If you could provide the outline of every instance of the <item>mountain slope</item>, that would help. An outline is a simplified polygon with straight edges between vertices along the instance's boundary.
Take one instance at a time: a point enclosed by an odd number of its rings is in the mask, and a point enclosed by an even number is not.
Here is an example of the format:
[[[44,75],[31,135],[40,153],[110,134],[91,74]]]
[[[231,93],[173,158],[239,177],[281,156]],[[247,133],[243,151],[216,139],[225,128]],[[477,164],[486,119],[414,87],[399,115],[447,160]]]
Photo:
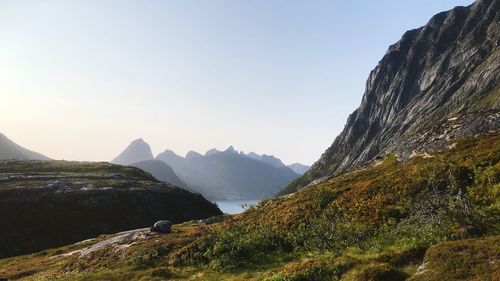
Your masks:
[[[500,76],[500,2],[496,0],[481,0],[468,7],[459,7],[436,15],[423,27],[406,32],[399,42],[391,46],[376,68],[370,73],[361,105],[349,117],[344,129],[322,156],[305,175],[292,183],[285,192],[291,192],[316,180],[321,180],[345,170],[356,168],[380,156],[395,154],[402,158],[408,158],[411,154],[443,148],[448,138],[462,136],[469,136],[498,129],[500,125],[500,91],[498,83]]]
[[[394,157],[389,157],[379,164],[355,171],[343,173],[319,184],[298,191],[290,195],[263,201],[220,227],[214,227],[199,239],[169,256],[171,260],[183,265],[194,265],[205,264],[208,268],[223,271],[236,268],[245,269],[252,265],[255,272],[262,270],[260,261],[278,260],[290,257],[295,261],[282,265],[282,270],[272,270],[263,280],[269,281],[282,280],[408,280],[409,276],[417,280],[493,280],[490,276],[498,276],[499,269],[498,264],[500,249],[498,242],[500,231],[499,209],[500,197],[498,193],[500,169],[500,132],[470,138],[450,140],[451,147],[438,152],[416,157],[404,162],[399,161]],[[458,240],[445,246],[439,243],[450,240]]]
[[[140,162],[134,163],[129,166],[131,166],[139,168],[149,173],[159,181],[173,185],[189,191],[193,192],[193,190],[177,176],[172,168],[164,162],[159,160],[146,160]]]
[[[160,160],[166,163],[170,166],[176,171],[181,170],[185,162],[185,158],[176,154],[176,153],[171,150],[168,150],[168,149],[163,152],[159,154],[155,157],[156,160]]]
[[[153,160],[153,155],[150,146],[144,140],[140,138],[133,141],[127,146],[125,150],[112,160],[111,163],[116,164],[124,165],[128,165],[139,162],[147,160]]]
[[[11,159],[20,160],[50,160],[49,158],[39,153],[29,150],[18,145],[6,137],[4,134],[0,133],[0,160],[7,160]]]
[[[272,196],[278,192],[292,180],[298,176],[294,171],[287,167],[276,167],[265,162],[248,157],[235,151],[234,148],[231,147],[222,152],[210,151],[204,155],[191,153],[192,157],[183,158],[168,150],[162,154],[158,155],[156,159],[164,161],[171,166],[177,175],[192,188],[207,197],[216,198],[258,199]]]

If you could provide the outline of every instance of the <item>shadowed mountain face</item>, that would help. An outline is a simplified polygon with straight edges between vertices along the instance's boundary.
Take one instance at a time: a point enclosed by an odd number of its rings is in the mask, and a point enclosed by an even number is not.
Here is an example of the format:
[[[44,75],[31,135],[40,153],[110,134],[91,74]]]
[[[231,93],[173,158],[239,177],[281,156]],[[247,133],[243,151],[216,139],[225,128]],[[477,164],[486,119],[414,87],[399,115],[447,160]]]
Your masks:
[[[292,180],[298,176],[293,170],[285,166],[277,167],[263,161],[251,158],[243,154],[237,152],[231,147],[222,152],[215,150],[210,150],[204,155],[192,152],[183,158],[168,150],[158,155],[156,159],[161,160],[170,165],[179,177],[191,187],[195,190],[210,198],[260,199],[272,196],[278,192]],[[272,157],[280,162],[279,159]]]
[[[135,163],[131,164],[130,166],[136,167],[141,169],[149,173],[158,180],[162,182],[170,184],[184,189],[193,192],[193,190],[177,176],[172,168],[164,162],[159,160],[148,160]]]
[[[10,160],[8,159],[15,160],[50,160],[49,158],[39,153],[29,150],[18,145],[6,137],[4,134],[0,133],[0,160]]]
[[[153,160],[153,155],[150,146],[142,139],[137,139],[132,142],[126,149],[110,162],[114,164],[127,165],[147,160]]]
[[[286,192],[292,192],[317,180],[321,181],[342,171],[362,166],[375,159],[390,154],[394,154],[401,158],[409,158],[412,154],[441,149],[446,145],[447,139],[465,136],[471,136],[500,128],[500,91],[498,83],[500,76],[500,0],[481,0],[468,7],[459,7],[436,15],[423,27],[406,32],[398,42],[390,47],[378,65],[369,75],[361,105],[349,117],[344,129],[320,158],[304,176],[296,180],[287,188]]]
[[[22,254],[62,245],[109,233],[150,226],[157,220],[166,219],[176,222],[204,218],[221,214],[219,209],[201,196],[157,181],[150,175],[137,168],[103,163],[87,163],[59,161],[2,161],[0,165],[0,230],[0,257]]]

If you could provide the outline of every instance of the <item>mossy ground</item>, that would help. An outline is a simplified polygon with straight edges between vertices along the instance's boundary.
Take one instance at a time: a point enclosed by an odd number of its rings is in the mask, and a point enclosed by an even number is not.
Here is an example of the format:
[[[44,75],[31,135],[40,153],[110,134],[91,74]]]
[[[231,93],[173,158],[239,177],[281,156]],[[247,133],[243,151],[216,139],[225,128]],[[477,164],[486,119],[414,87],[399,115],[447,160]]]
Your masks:
[[[345,173],[313,187],[302,190],[290,196],[266,201],[240,215],[226,217],[222,222],[207,226],[190,223],[175,225],[173,234],[152,236],[130,246],[118,253],[110,249],[96,252],[91,259],[80,258],[76,255],[65,257],[50,257],[57,253],[69,252],[84,245],[77,245],[28,256],[23,256],[0,261],[0,274],[27,280],[264,280],[270,281],[375,280],[493,280],[498,274],[499,255],[500,193],[500,135],[494,134],[470,139],[453,140],[449,149],[429,156],[417,157],[401,164],[393,156],[380,163],[362,170]]]

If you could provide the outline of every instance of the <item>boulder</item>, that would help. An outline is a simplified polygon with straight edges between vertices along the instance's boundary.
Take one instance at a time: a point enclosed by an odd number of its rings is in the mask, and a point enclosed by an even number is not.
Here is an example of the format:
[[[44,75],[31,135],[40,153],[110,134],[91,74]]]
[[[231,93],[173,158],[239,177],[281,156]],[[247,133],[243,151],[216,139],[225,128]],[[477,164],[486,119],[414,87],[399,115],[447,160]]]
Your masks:
[[[168,233],[170,233],[171,232],[172,222],[168,220],[159,220],[161,221],[157,221],[151,228],[151,232]]]

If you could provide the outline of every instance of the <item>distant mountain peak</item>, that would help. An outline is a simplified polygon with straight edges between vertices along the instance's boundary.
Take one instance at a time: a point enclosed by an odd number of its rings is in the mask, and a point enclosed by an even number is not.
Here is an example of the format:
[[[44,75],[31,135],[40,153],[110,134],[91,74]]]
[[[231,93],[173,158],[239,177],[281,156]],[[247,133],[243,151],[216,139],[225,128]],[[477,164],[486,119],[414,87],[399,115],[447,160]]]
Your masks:
[[[148,145],[147,144],[144,140],[145,139],[139,138],[134,140],[130,143],[133,144],[144,144]]]
[[[281,160],[277,158],[272,155],[269,155],[263,154],[260,159],[260,161],[262,161],[271,165],[277,168],[284,167],[286,166]]]
[[[211,149],[207,151],[206,150],[205,156],[213,155],[214,154],[222,152],[214,148],[212,149]]]
[[[150,147],[142,138],[138,138],[130,143],[125,150],[112,160],[111,163],[124,165],[128,165],[139,162],[153,159],[153,155]]]
[[[187,159],[191,159],[199,157],[202,157],[203,155],[195,151],[189,150],[191,151],[188,151],[185,157]]]
[[[11,159],[20,160],[49,160],[51,159],[41,154],[27,149],[15,143],[11,140],[4,134],[0,133],[0,160],[7,160]]]
[[[261,160],[261,155],[258,154],[254,152],[248,152],[250,153],[246,154],[246,156],[257,160]]]
[[[307,172],[310,168],[310,166],[299,163],[294,163],[287,166],[288,167],[293,170],[293,171],[299,175],[302,175]]]
[[[228,147],[224,152],[232,152],[236,153],[236,151],[232,145]]]
[[[172,155],[181,157],[173,151],[169,149],[165,149],[167,150],[163,150],[165,151],[160,154]]]
[[[221,152],[215,149],[211,149],[203,156],[197,152],[189,151],[185,158],[171,157],[163,153],[157,156],[157,160],[162,160],[170,166],[178,177],[191,188],[204,195],[213,198],[244,198],[248,199],[263,198],[275,195],[283,187],[298,176],[293,170],[287,167],[277,167],[263,161],[250,158],[246,154],[238,152],[232,145],[228,148]]]

